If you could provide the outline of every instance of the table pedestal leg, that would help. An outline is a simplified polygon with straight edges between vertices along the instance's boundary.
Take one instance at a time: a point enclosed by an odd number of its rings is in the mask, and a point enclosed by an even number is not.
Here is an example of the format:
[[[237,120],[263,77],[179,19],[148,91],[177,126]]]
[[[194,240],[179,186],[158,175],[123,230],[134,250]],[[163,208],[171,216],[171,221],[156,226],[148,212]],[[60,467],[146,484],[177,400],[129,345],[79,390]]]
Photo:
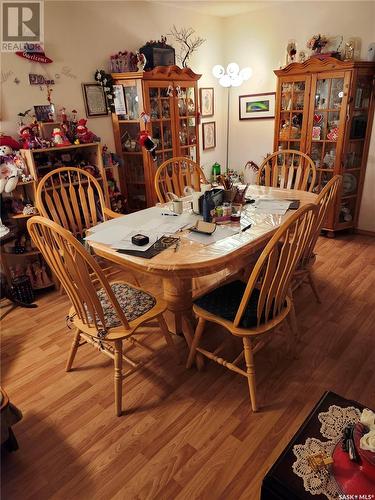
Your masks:
[[[189,347],[190,348],[194,334],[194,321],[192,315],[192,279],[167,278],[163,278],[163,297],[166,301],[168,305],[168,309],[174,316],[174,333],[178,334],[182,332]],[[200,354],[197,357],[197,364],[200,369],[203,365],[203,360]]]

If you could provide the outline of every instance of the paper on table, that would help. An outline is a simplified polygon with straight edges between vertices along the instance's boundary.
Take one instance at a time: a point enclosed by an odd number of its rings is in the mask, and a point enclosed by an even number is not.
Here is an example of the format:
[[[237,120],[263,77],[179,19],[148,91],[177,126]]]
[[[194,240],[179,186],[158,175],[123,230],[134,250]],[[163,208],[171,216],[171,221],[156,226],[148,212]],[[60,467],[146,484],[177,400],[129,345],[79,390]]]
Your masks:
[[[216,229],[212,235],[208,235],[200,233],[194,232],[189,232],[186,237],[191,240],[204,245],[208,245],[211,244],[238,233],[239,229],[228,226],[217,226]]]
[[[132,243],[131,239],[133,235],[140,233],[136,231],[132,231],[121,239],[111,245],[111,248],[125,250],[130,250],[145,251],[151,247],[157,240],[161,236],[161,234],[152,233],[148,232],[145,235],[143,231],[142,234],[149,237],[149,242],[145,245],[139,246]]]
[[[268,199],[264,198],[262,199],[258,199],[255,204],[254,207],[257,213],[265,213],[283,215],[287,212],[291,203],[291,200],[282,200]]]

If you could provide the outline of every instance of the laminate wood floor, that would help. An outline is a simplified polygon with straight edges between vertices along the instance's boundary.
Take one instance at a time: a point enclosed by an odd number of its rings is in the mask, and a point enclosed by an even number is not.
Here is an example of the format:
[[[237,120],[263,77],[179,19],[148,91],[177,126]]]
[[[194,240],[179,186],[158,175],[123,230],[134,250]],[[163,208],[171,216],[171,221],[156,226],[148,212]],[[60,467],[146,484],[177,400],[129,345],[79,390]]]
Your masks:
[[[159,356],[124,382],[124,415],[119,418],[114,415],[113,372],[111,361],[90,346],[79,348],[72,373],[63,371],[71,340],[64,322],[69,300],[55,292],[40,298],[37,310],[15,309],[2,321],[2,382],[12,401],[23,411],[24,417],[14,428],[20,447],[18,451],[2,457],[2,490],[4,499],[122,499],[258,499],[262,478],[325,390],[329,389],[370,406],[375,407],[375,239],[365,236],[342,235],[334,240],[320,238],[315,274],[324,304],[317,304],[308,285],[296,293],[296,309],[302,337],[298,350],[298,359],[291,361],[282,338],[277,338],[256,355],[257,381],[261,411],[255,415],[250,409],[246,380],[213,363],[208,363],[204,372],[185,369],[183,364],[178,365],[162,347]],[[142,283],[155,291],[161,291],[159,283],[144,276]],[[178,347],[185,357],[187,351],[182,338],[178,338]]]

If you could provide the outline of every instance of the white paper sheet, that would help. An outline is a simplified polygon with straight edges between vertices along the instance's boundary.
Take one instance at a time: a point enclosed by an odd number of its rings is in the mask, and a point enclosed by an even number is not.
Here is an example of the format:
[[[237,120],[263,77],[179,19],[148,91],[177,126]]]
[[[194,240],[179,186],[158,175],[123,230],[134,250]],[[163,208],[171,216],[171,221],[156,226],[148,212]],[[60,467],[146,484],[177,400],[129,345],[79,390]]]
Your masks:
[[[284,215],[290,207],[291,201],[289,200],[280,200],[263,198],[257,200],[254,205],[257,213],[261,214],[271,214]]]
[[[217,226],[216,229],[212,235],[208,235],[200,233],[194,232],[190,232],[186,234],[186,237],[191,240],[204,245],[209,245],[211,244],[238,233],[240,230],[239,228],[235,228],[228,226]]]

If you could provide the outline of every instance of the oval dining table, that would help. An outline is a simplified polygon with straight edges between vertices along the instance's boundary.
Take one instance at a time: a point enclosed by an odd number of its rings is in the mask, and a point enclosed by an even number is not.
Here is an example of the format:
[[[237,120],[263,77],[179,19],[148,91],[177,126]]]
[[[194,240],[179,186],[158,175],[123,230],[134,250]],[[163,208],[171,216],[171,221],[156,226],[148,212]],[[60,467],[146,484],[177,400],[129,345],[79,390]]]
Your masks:
[[[289,210],[283,215],[258,213],[252,204],[246,204],[242,210],[241,223],[242,227],[252,224],[250,228],[241,232],[239,224],[237,232],[211,244],[207,245],[193,241],[186,236],[187,231],[179,232],[180,242],[177,248],[169,247],[150,259],[120,253],[109,246],[96,242],[88,242],[96,254],[125,268],[132,271],[155,275],[161,277],[163,288],[163,296],[168,305],[168,309],[173,315],[175,320],[174,329],[176,334],[182,332],[189,346],[194,334],[194,328],[192,314],[193,292],[193,279],[202,276],[211,275],[219,271],[228,270],[231,274],[247,267],[254,259],[254,254],[263,249],[282,222],[288,218],[294,211]],[[267,198],[275,200],[299,200],[301,206],[313,202],[318,198],[316,194],[304,191],[251,185],[247,188],[246,198]],[[133,218],[138,221],[143,211],[147,219],[152,208],[124,216],[129,221]],[[122,217],[101,224],[102,228],[111,223],[115,226],[120,223]]]

